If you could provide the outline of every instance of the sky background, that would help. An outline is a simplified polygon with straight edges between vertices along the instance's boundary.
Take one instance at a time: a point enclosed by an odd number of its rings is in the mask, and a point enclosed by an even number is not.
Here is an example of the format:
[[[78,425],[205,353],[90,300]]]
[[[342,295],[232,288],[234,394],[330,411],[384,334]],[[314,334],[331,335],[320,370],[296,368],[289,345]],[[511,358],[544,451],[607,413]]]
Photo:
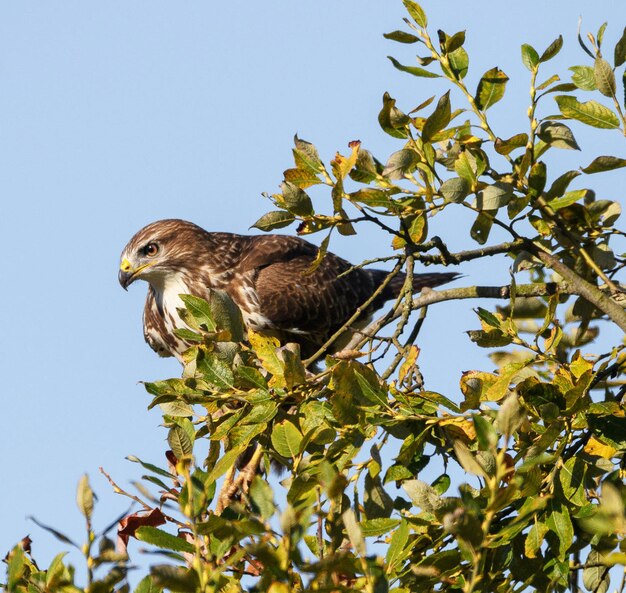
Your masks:
[[[404,10],[400,0],[354,0],[303,2],[269,0],[262,3],[131,1],[4,2],[0,4],[0,196],[0,248],[5,262],[0,293],[0,403],[0,448],[6,473],[0,493],[0,556],[30,532],[36,557],[43,566],[64,547],[26,518],[29,514],[83,542],[83,524],[74,502],[76,482],[87,471],[100,500],[96,510],[96,527],[104,527],[128,506],[97,471],[101,465],[124,487],[141,476],[141,469],[123,458],[130,454],[161,465],[166,445],[158,411],[146,412],[150,398],[139,382],[177,376],[180,371],[175,359],[159,359],[143,342],[141,321],[146,285],[136,282],[126,294],[117,283],[118,256],[129,238],[144,224],[166,217],[188,218],[207,229],[244,233],[271,206],[260,193],[276,191],[284,170],[292,166],[291,151],[294,133],[316,144],[325,163],[357,138],[382,161],[403,144],[384,134],[376,122],[385,90],[407,111],[445,88],[435,80],[417,79],[394,69],[385,56],[392,54],[405,64],[414,64],[415,48],[385,40],[381,34],[403,27]],[[528,73],[520,63],[520,44],[529,42],[541,52],[560,32],[565,36],[564,50],[544,71],[568,79],[566,66],[587,62],[576,41],[577,20],[582,14],[584,31],[596,31],[604,20],[610,21],[605,40],[609,57],[626,21],[624,0],[594,2],[437,2],[423,1],[433,35],[438,27],[451,34],[466,28],[470,60],[469,86],[474,89],[482,73],[498,64],[510,77],[506,99],[490,110],[496,133],[504,139],[525,127]],[[479,327],[469,301],[433,306],[420,336],[421,366],[428,387],[460,401],[458,383],[462,370],[493,368],[483,353],[472,346],[464,332]],[[586,156],[558,150],[554,175],[604,154],[626,157],[624,141],[617,132],[601,133],[571,125]],[[353,261],[391,253],[388,237],[363,226],[356,237],[334,239],[330,249]],[[460,285],[507,284],[508,262],[496,259],[462,266]],[[473,247],[467,235],[472,222],[455,210],[432,226],[453,250]],[[604,199],[622,200],[624,170],[589,180]],[[328,194],[312,192],[319,207],[328,210]],[[558,112],[550,99],[542,114]],[[453,105],[464,106],[458,94],[452,94]]]

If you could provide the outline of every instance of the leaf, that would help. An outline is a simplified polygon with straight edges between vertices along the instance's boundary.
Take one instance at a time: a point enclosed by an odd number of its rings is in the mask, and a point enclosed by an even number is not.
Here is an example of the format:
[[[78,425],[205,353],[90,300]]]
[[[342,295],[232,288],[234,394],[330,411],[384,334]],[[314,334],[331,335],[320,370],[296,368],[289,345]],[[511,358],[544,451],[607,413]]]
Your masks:
[[[94,494],[89,483],[88,477],[85,473],[80,479],[77,490],[77,504],[80,511],[85,518],[90,522],[94,507]]]
[[[169,445],[175,456],[179,459],[191,454],[193,450],[193,443],[184,429],[179,426],[174,426],[169,430],[167,440]]]
[[[561,209],[571,205],[584,198],[587,194],[589,190],[583,189],[568,192],[562,196],[549,201],[548,203],[553,210],[557,211]]]
[[[614,52],[614,65],[616,68],[622,65],[626,60],[626,27],[615,47]]]
[[[447,53],[452,53],[459,49],[465,43],[466,33],[465,31],[459,31],[447,39],[445,43],[445,49]]]
[[[548,527],[543,522],[535,521],[531,527],[526,537],[524,547],[525,555],[529,558],[536,558],[539,551],[544,541],[546,535],[548,531]]]
[[[467,75],[469,64],[469,57],[466,51],[463,47],[460,47],[448,55],[448,60],[453,74],[458,80],[462,80]]]
[[[539,127],[537,131],[538,137],[545,143],[557,148],[580,150],[580,148],[576,141],[570,128],[564,124],[550,121],[544,121]]]
[[[507,81],[509,80],[508,76],[498,68],[496,67],[487,71],[483,76],[479,82],[475,98],[476,105],[480,110],[485,111],[490,107],[502,99],[504,95]]]
[[[571,181],[580,175],[580,171],[572,170],[568,171],[555,180],[546,194],[547,200],[553,200],[554,198],[562,196],[565,192]]]
[[[317,173],[324,170],[324,166],[320,158],[316,147],[311,143],[301,139],[296,134],[294,137],[295,148],[293,149],[294,161],[297,168],[310,171],[313,173]]]
[[[572,544],[574,534],[573,527],[569,513],[565,505],[552,499],[548,504],[546,523],[550,531],[555,534],[559,549],[558,548],[559,555],[562,559],[566,556]]]
[[[443,182],[440,187],[439,192],[446,202],[461,203],[470,192],[471,188],[469,182],[465,179],[458,177],[453,177]]]
[[[605,96],[610,97],[614,97],[616,92],[616,82],[613,70],[608,62],[602,58],[596,57],[594,64],[594,81],[599,91]]]
[[[252,502],[257,508],[259,513],[263,519],[267,520],[272,517],[276,509],[273,498],[274,498],[273,491],[269,484],[260,476],[256,475],[250,484],[249,495]]]
[[[418,25],[423,28],[426,28],[428,21],[425,13],[421,6],[417,3],[411,0],[403,0],[404,5],[410,15],[416,23]]]
[[[495,211],[509,202],[513,195],[513,186],[508,183],[498,181],[491,185],[486,186],[478,195],[476,205],[479,210]]]
[[[150,463],[144,462],[135,456],[130,455],[125,458],[132,462],[139,463],[143,467],[149,471],[162,476],[174,480],[175,476],[169,472]]]
[[[597,89],[594,74],[594,67],[583,65],[581,66],[573,66],[568,69],[572,71],[572,81],[576,87],[582,90],[591,91]]]
[[[143,526],[136,529],[135,537],[139,540],[162,549],[186,553],[194,553],[195,549],[192,544],[181,538],[154,527],[148,526]]]
[[[185,309],[189,312],[193,319],[200,327],[204,327],[209,332],[214,332],[217,328],[212,315],[208,302],[203,299],[190,294],[181,294],[180,298],[185,305]]]
[[[140,580],[135,589],[133,593],[162,593],[162,589],[155,584],[153,579],[151,575],[147,575],[142,579]]]
[[[508,437],[514,434],[527,417],[525,410],[521,407],[517,395],[512,391],[501,405],[496,417],[495,426],[502,434]]]
[[[390,574],[394,574],[405,560],[408,552],[410,551],[410,545],[407,550],[407,546],[409,535],[409,528],[406,520],[402,520],[397,529],[393,532],[385,558],[385,562],[387,566],[387,572]]]
[[[590,174],[608,171],[624,167],[626,166],[626,159],[610,156],[599,156],[592,161],[588,166],[583,168],[582,171],[587,174]]]
[[[282,457],[289,458],[295,458],[300,454],[300,450],[303,440],[303,435],[292,422],[287,420],[275,425],[271,435],[271,441],[274,448]]]
[[[288,181],[284,181],[280,186],[285,206],[289,211],[296,215],[309,216],[314,213],[313,206],[310,197],[298,186]]]
[[[194,593],[201,588],[196,570],[175,566],[168,564],[154,565],[150,567],[150,576],[159,588],[178,593]]]
[[[528,134],[524,133],[520,133],[515,135],[508,139],[504,140],[497,138],[494,144],[494,147],[497,152],[502,155],[506,155],[510,154],[514,150],[520,148],[525,147],[528,142]]]
[[[398,180],[403,178],[407,174],[413,171],[419,161],[419,156],[414,150],[408,149],[402,149],[402,150],[395,152],[390,156],[382,173],[382,175],[387,177],[392,180]]]
[[[577,506],[582,507],[588,503],[585,491],[586,466],[584,461],[577,457],[572,457],[564,463],[559,472],[559,479],[562,487],[563,493],[569,502]]]
[[[211,384],[222,390],[229,390],[233,388],[235,382],[232,370],[227,364],[218,358],[215,352],[210,352],[198,357],[197,362],[197,371],[202,374],[203,378]]]
[[[386,133],[396,138],[406,138],[408,134],[405,127],[410,123],[411,119],[395,106],[396,102],[386,91],[383,96],[383,106],[378,116],[378,120],[381,127]]]
[[[345,526],[348,538],[354,550],[358,555],[365,556],[367,552],[364,538],[354,512],[353,508],[349,508],[342,513],[342,519]]]
[[[466,445],[461,440],[456,440],[453,444],[456,459],[466,472],[475,475],[483,477],[487,477],[484,469],[475,458]]]
[[[567,95],[560,95],[555,97],[557,103],[562,114],[567,118],[575,119],[593,127],[608,129],[619,128],[620,125],[617,117],[610,109],[599,103],[593,100],[583,103],[578,102],[577,98]]]
[[[302,189],[318,184],[322,183],[319,179],[316,174],[311,171],[298,168],[292,168],[284,171],[283,175],[285,180],[290,182]]]
[[[387,56],[392,63],[395,68],[399,70],[413,75],[418,77],[431,78],[439,78],[440,75],[432,72],[420,67],[414,66],[406,66],[402,64],[392,56]]]
[[[272,211],[265,214],[254,223],[250,228],[256,228],[264,232],[285,227],[292,223],[295,219],[295,217],[292,213],[282,210]]]
[[[277,338],[248,330],[248,338],[252,347],[259,358],[264,369],[271,373],[276,378],[284,377],[284,362],[278,356],[276,350],[280,347],[280,343]]]
[[[440,98],[436,107],[432,114],[427,118],[422,129],[422,140],[425,142],[430,142],[437,133],[445,128],[450,123],[451,117],[451,110],[449,96],[449,90]]]
[[[532,72],[536,67],[539,63],[539,56],[537,52],[531,45],[527,44],[523,44],[521,47],[522,61],[528,70]]]
[[[563,39],[561,35],[557,39],[552,42],[539,58],[539,62],[543,63],[548,61],[557,55],[561,49],[563,44]]]
[[[582,575],[582,581],[585,588],[594,593],[606,593],[610,586],[610,565],[607,565],[605,556],[598,549],[591,549],[586,560]]]
[[[478,243],[482,245],[486,242],[489,236],[493,223],[495,212],[491,211],[483,210],[478,215],[474,223],[471,228],[470,233],[471,237]]]
[[[412,44],[418,42],[419,38],[412,34],[399,30],[395,30],[394,32],[382,34],[384,38],[398,42],[408,44]]]

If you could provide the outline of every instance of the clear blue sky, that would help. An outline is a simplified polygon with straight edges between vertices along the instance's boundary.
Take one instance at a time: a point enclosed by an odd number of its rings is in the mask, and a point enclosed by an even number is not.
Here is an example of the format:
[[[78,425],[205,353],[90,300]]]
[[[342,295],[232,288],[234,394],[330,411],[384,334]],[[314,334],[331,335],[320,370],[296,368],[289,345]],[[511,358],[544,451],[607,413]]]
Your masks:
[[[138,381],[165,378],[179,373],[177,362],[158,358],[143,342],[140,320],[146,285],[135,284],[127,294],[117,284],[118,255],[130,236],[144,224],[165,217],[187,218],[211,230],[245,231],[270,206],[259,194],[275,190],[290,163],[293,133],[315,143],[326,161],[356,138],[383,160],[401,145],[380,131],[376,120],[384,90],[409,109],[442,89],[436,82],[399,73],[385,59],[389,53],[410,64],[415,50],[383,39],[382,33],[403,27],[401,0],[222,2],[148,0],[93,2],[63,0],[59,2],[3,2],[0,6],[0,193],[3,205],[0,220],[0,244],[5,262],[0,295],[0,367],[2,371],[0,441],[5,473],[0,495],[0,554],[29,532],[36,557],[45,565],[62,546],[26,519],[31,514],[82,541],[82,522],[74,503],[76,482],[87,471],[99,496],[95,522],[102,527],[127,507],[126,500],[114,496],[97,469],[102,465],[124,486],[141,475],[140,468],[123,459],[130,454],[161,464],[165,436],[158,413],[145,411],[149,398]],[[583,29],[595,31],[604,20],[611,21],[605,39],[611,49],[626,21],[624,0],[596,2],[439,2],[423,1],[433,27],[452,33],[467,28],[472,87],[486,70],[498,64],[511,78],[507,94],[515,98],[492,108],[497,133],[505,138],[525,123],[528,72],[520,64],[520,45],[527,41],[541,51],[561,32],[566,46],[552,67],[567,78],[566,66],[585,59],[576,42],[577,19],[583,15]],[[462,370],[492,367],[485,357],[477,355],[463,332],[478,326],[469,302],[433,307],[420,336],[421,364],[428,386],[458,400],[458,381]],[[389,251],[388,238],[365,229],[359,236],[334,242],[333,250],[354,261]],[[600,154],[626,155],[624,140],[616,133],[591,134],[574,124],[575,136],[591,158]],[[465,284],[507,283],[507,264],[494,260],[492,265],[464,265]],[[468,247],[468,220],[448,219],[433,229],[456,249]],[[615,172],[601,188],[604,198],[621,199],[624,173]],[[558,171],[580,164],[576,154],[561,151]]]

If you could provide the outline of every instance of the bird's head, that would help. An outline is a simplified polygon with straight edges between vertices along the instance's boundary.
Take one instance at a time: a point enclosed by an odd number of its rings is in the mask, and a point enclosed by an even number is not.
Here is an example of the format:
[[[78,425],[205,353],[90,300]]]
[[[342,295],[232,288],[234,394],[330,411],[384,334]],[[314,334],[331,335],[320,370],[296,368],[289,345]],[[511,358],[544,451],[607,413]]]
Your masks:
[[[181,261],[187,259],[191,254],[192,246],[197,243],[192,239],[199,234],[207,234],[204,230],[190,222],[174,219],[168,219],[152,223],[143,228],[134,235],[122,252],[118,277],[121,286],[125,289],[137,279],[142,279],[156,285],[165,282],[169,276],[179,270]]]

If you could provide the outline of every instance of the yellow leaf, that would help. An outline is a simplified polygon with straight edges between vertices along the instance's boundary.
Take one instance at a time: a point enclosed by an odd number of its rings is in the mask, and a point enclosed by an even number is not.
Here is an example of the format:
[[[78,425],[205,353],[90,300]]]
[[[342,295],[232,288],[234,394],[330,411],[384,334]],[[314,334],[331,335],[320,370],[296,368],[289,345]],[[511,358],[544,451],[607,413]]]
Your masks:
[[[609,445],[605,445],[594,437],[591,437],[585,446],[584,449],[585,452],[591,455],[599,456],[606,459],[611,459],[616,453],[616,449]]]

